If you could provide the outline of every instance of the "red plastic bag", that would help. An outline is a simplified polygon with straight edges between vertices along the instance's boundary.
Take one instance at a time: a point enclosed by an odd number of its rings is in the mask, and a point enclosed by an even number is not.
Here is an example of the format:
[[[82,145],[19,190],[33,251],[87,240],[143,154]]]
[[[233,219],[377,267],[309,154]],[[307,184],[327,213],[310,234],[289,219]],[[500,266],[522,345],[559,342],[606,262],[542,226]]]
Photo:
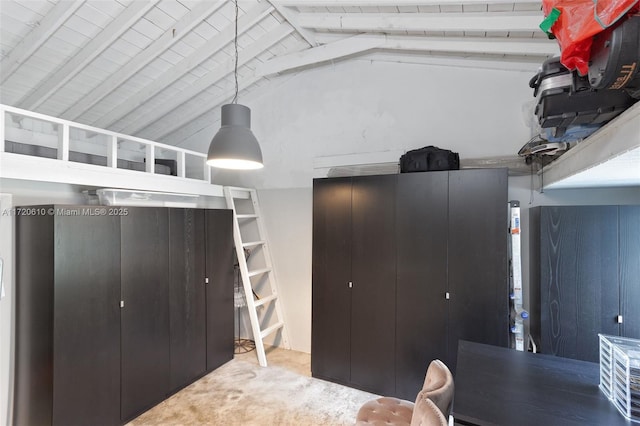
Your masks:
[[[593,36],[601,32],[615,23],[626,14],[638,10],[639,0],[543,0],[543,12],[546,18],[551,14],[554,8],[561,13],[551,27],[550,31],[559,42],[561,53],[561,63],[570,70],[577,69],[580,75],[587,75],[592,40]]]

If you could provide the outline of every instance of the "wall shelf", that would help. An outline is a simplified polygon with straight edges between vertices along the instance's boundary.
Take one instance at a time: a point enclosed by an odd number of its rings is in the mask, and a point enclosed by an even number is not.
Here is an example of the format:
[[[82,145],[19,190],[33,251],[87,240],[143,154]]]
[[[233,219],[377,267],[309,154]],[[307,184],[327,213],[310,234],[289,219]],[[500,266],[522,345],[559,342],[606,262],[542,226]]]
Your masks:
[[[556,189],[586,187],[640,186],[640,102],[637,102],[623,113],[568,151],[556,160],[544,168],[542,172],[544,189]]]

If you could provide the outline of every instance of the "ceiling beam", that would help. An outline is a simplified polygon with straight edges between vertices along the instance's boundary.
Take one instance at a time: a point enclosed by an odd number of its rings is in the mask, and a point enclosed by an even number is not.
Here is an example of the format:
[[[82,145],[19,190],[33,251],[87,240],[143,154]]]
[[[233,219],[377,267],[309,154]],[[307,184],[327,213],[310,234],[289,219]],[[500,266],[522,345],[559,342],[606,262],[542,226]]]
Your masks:
[[[460,37],[456,38],[448,37],[439,38],[400,36],[387,36],[387,40],[380,48],[397,51],[430,51],[464,53],[508,55],[522,55],[551,56],[559,53],[558,44],[550,40],[540,39],[487,38],[477,37]]]
[[[385,7],[408,6],[437,6],[442,5],[495,4],[540,4],[540,1],[526,0],[270,0],[275,5],[294,7]]]
[[[545,57],[557,55],[559,51],[557,43],[548,40],[536,39],[480,38],[481,37],[438,38],[403,36],[362,34],[350,37],[321,46],[290,54],[277,57],[265,62],[257,68],[256,72],[263,76],[276,74],[298,68],[321,64],[325,62],[374,50],[417,52],[448,52],[475,55],[489,54],[498,55],[529,55],[539,57]]]
[[[422,65],[445,66],[459,68],[463,68],[484,69],[506,71],[519,71],[530,72],[532,76],[537,72],[541,64],[544,60],[544,57],[533,56],[524,58],[520,57],[513,58],[505,57],[496,58],[479,55],[470,55],[463,58],[459,56],[446,56],[438,55],[437,52],[427,55],[423,53],[408,55],[406,52],[400,53],[384,51],[376,51],[361,56],[356,59],[371,62],[387,62],[407,64]]]
[[[406,31],[539,31],[539,25],[543,17],[540,12],[507,12],[475,13],[470,12],[466,13],[300,13],[297,20],[301,26],[318,30],[336,30],[366,32]]]
[[[182,91],[177,97],[173,98],[171,103],[160,108],[154,108],[131,124],[120,131],[126,134],[137,134],[143,129],[158,121],[162,121],[166,124],[170,124],[171,129],[163,133],[152,132],[149,136],[154,140],[165,135],[181,125],[190,121],[202,112],[202,106],[199,102],[187,109],[188,112],[182,112],[182,117],[173,117],[169,120],[163,120],[165,116],[204,91],[209,87],[221,81],[228,75],[234,73],[234,61],[230,61],[227,65],[219,68],[212,72],[207,74],[193,84],[186,90]],[[244,65],[287,36],[294,31],[293,27],[280,25],[239,52],[238,67]]]
[[[12,49],[8,56],[4,57],[0,63],[0,84],[5,82],[29,57],[42,46],[57,29],[60,28],[73,13],[82,6],[85,0],[78,0],[74,1],[60,1],[49,11],[33,30],[24,38],[20,42],[16,47]]]
[[[115,123],[145,103],[181,77],[221,50],[229,43],[233,41],[235,32],[235,25],[233,21],[204,44],[178,63],[169,68],[161,75],[148,85],[133,96],[127,98],[123,102],[96,121],[91,125],[101,128],[109,128]],[[240,35],[262,20],[274,10],[272,6],[265,6],[264,3],[260,3],[238,19],[238,34]]]
[[[74,121],[109,94],[123,84],[145,66],[154,60],[186,35],[193,29],[224,5],[224,0],[214,2],[203,2],[196,5],[193,9],[139,54],[92,90],[90,94],[84,97],[60,115],[64,118]]]
[[[80,49],[78,53],[55,72],[53,76],[47,77],[41,85],[29,95],[18,102],[18,107],[29,110],[33,110],[43,103],[62,86],[79,73],[94,59],[98,56],[152,8],[157,4],[159,0],[151,1],[134,1],[124,10],[96,36]]]
[[[297,21],[296,13],[285,7],[280,5],[276,2],[272,1],[268,1],[276,10],[289,24],[293,26],[298,34],[311,46],[317,46],[318,44],[315,39],[315,37],[310,30],[304,28],[299,25]]]
[[[256,68],[256,73],[262,76],[266,76],[293,69],[338,59],[367,51],[384,45],[385,41],[385,35],[376,35],[362,34],[345,38],[332,43],[290,54],[276,57],[263,63]]]

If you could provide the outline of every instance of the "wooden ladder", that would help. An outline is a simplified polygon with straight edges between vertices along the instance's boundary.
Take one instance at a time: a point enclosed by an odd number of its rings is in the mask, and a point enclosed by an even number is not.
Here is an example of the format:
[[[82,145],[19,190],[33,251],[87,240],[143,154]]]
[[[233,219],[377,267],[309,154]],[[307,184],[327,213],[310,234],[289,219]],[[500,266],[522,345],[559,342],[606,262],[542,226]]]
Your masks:
[[[267,362],[263,339],[280,330],[281,344],[285,349],[290,349],[283,315],[278,296],[276,277],[268,246],[266,232],[261,216],[256,190],[247,188],[231,187],[224,187],[224,191],[227,207],[233,210],[234,242],[254,340],[258,359],[261,366],[267,366]]]

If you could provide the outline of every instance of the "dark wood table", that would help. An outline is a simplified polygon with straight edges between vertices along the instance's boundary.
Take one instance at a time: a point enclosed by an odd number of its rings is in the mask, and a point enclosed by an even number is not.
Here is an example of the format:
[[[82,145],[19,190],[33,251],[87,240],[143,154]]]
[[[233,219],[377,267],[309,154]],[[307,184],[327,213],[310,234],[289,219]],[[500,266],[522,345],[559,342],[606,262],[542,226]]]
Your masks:
[[[583,425],[613,426],[633,424],[622,416],[599,389],[599,364],[541,354],[536,354],[460,340],[458,347],[454,400],[452,414],[457,423],[476,425],[516,425],[520,426]]]

